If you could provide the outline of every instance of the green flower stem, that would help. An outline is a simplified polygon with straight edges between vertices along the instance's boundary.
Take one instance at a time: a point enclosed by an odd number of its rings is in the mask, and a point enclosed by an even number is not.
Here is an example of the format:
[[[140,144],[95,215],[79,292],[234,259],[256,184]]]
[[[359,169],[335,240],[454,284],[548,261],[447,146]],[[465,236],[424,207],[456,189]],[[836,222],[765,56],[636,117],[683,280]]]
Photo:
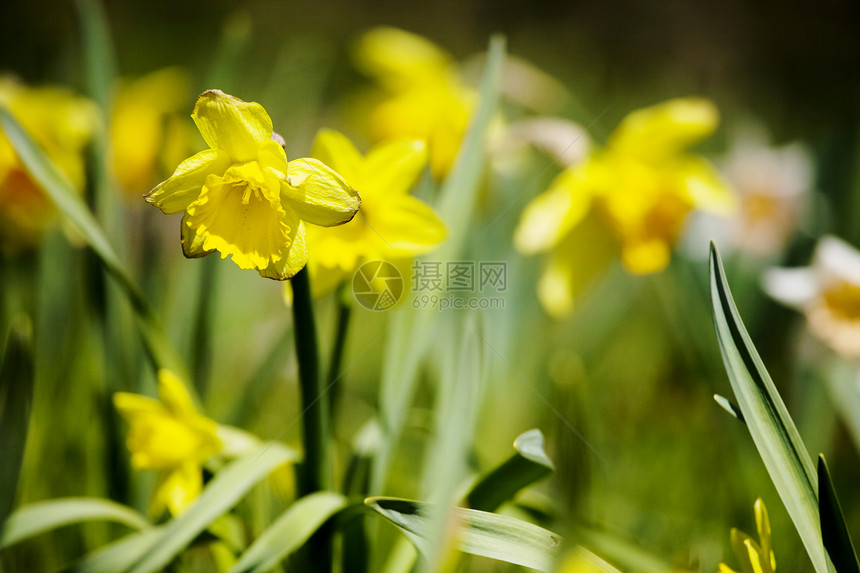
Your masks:
[[[291,279],[294,297],[293,306],[296,351],[297,355],[301,396],[304,455],[304,461],[300,468],[298,488],[300,497],[317,491],[331,489],[331,465],[329,461],[329,406],[319,367],[319,356],[308,273],[306,267]]]
[[[191,369],[193,380],[202,402],[206,400],[208,392],[210,368],[211,364],[212,333],[212,316],[214,316],[215,296],[217,285],[217,273],[218,257],[208,257],[201,261],[201,273],[199,277],[198,299],[195,314],[192,348],[192,358]]]
[[[348,331],[352,311],[352,307],[340,297],[338,299],[338,309],[337,324],[334,343],[332,348],[330,364],[327,379],[329,386],[329,405],[330,413],[333,417],[340,394],[341,385],[339,380],[341,372],[341,368]]]

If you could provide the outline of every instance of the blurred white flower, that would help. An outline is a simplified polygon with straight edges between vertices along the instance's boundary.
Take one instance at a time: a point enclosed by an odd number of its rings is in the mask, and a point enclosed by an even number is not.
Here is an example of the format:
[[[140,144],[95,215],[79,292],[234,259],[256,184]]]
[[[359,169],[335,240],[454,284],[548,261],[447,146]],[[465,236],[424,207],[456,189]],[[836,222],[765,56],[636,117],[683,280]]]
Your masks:
[[[739,138],[721,165],[723,173],[738,195],[740,208],[727,229],[729,241],[739,250],[758,256],[769,256],[782,252],[794,233],[806,208],[806,198],[812,185],[812,163],[808,152],[803,145],[796,143],[777,148],[766,145],[760,136],[746,135]]]
[[[763,278],[764,289],[773,298],[804,313],[811,332],[840,355],[853,358],[860,358],[860,251],[839,239],[827,236],[821,239],[815,250],[811,266],[802,268],[790,269],[779,268],[768,271]]]

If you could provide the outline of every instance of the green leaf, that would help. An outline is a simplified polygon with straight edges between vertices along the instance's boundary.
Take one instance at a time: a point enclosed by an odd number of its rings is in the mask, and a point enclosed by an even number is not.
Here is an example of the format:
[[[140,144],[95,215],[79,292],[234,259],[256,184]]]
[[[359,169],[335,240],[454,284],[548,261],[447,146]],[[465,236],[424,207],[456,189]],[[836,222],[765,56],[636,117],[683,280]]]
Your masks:
[[[108,500],[93,498],[62,498],[33,503],[21,508],[10,515],[0,539],[0,549],[47,531],[63,526],[86,521],[111,521],[121,523],[138,530],[148,529],[151,525],[148,520],[131,508]]]
[[[532,429],[518,436],[514,443],[515,453],[503,463],[479,479],[465,499],[470,508],[486,511],[494,511],[503,503],[512,499],[519,490],[547,476],[554,471],[554,466],[544,451],[544,437],[540,429]]]
[[[839,573],[860,573],[860,568],[855,549],[846,525],[841,507],[836,494],[825,458],[821,453],[818,460],[819,506],[820,523],[823,541],[831,560]]]
[[[323,525],[329,518],[347,505],[347,499],[342,495],[331,492],[319,492],[304,497],[296,501],[270,526],[260,535],[242,555],[236,565],[231,569],[231,573],[268,571],[305,543],[317,529]]]
[[[126,571],[148,551],[154,542],[162,536],[165,526],[147,529],[141,532],[128,535],[112,543],[107,544],[88,554],[67,570],[71,573],[114,573],[120,571]]]
[[[162,530],[160,535],[154,538],[130,571],[137,573],[160,571],[168,564],[199,534],[207,528],[209,524],[231,508],[244,496],[251,487],[280,465],[298,460],[298,453],[280,444],[271,442],[232,462],[219,471],[190,508],[167,524]]]
[[[156,366],[170,369],[187,381],[187,372],[181,360],[172,348],[160,323],[146,300],[117,256],[106,235],[80,196],[66,177],[38,145],[33,141],[20,124],[8,110],[0,106],[0,125],[14,148],[24,166],[33,179],[79,232],[98,256],[107,270],[119,283],[131,304],[138,319],[138,325],[147,350]]]
[[[542,571],[548,571],[552,569],[556,553],[561,543],[560,536],[535,525],[510,517],[472,509],[452,508],[449,522],[458,524],[457,546],[461,551],[528,567]],[[429,516],[433,511],[429,504],[397,498],[373,497],[364,501],[367,505],[400,528],[426,556],[428,532],[431,525]]]
[[[814,467],[796,428],[745,328],[732,298],[716,246],[712,242],[710,255],[711,295],[715,327],[726,369],[737,401],[755,445],[818,573],[826,573],[828,569],[820,532],[818,514],[817,479]]]
[[[29,426],[34,383],[34,367],[32,343],[32,327],[28,318],[23,315],[15,318],[7,340],[0,373],[0,450],[3,462],[0,468],[0,534],[3,533],[4,524],[15,500]]]

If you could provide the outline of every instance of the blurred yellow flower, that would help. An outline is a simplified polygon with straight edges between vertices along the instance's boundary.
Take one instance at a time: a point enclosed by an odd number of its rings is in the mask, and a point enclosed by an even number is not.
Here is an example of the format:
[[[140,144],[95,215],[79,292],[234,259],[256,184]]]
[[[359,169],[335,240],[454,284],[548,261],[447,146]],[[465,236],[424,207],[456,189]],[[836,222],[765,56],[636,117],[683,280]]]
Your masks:
[[[376,80],[384,93],[382,99],[375,105],[366,119],[371,138],[375,141],[403,138],[421,139],[428,144],[431,171],[437,179],[443,179],[453,164],[473,113],[477,97],[475,91],[462,83],[456,63],[451,56],[424,38],[396,28],[378,27],[367,32],[359,39],[355,55],[357,66],[366,74]]]
[[[63,89],[52,87],[32,88],[21,84],[9,77],[0,77],[0,104],[11,112],[27,132],[69,179],[77,190],[82,191],[85,183],[84,152],[97,126],[97,110],[92,102]],[[0,128],[0,251],[10,253],[36,246],[46,228],[55,218],[56,212],[51,202],[42,192],[26,171],[8,139]]]
[[[322,130],[317,134],[312,155],[332,167],[361,194],[362,203],[357,215],[351,222],[335,228],[325,229],[311,227],[309,240],[311,252],[310,265],[317,294],[324,294],[351,276],[360,265],[368,261],[379,260],[396,261],[410,258],[428,252],[445,239],[446,228],[431,208],[408,193],[423,171],[427,162],[426,144],[417,140],[395,140],[379,144],[363,156],[343,134],[332,130]]]
[[[561,250],[569,248],[571,232],[593,211],[619,243],[622,263],[630,273],[645,274],[660,271],[668,265],[673,247],[681,233],[688,215],[695,209],[728,214],[734,207],[734,197],[713,167],[701,157],[686,152],[686,148],[712,133],[718,124],[718,112],[712,103],[703,99],[687,98],[673,100],[629,114],[612,134],[603,150],[595,152],[584,162],[566,169],[553,181],[548,190],[534,199],[525,209],[515,233],[515,246],[525,255],[554,249]],[[539,292],[544,307],[554,316],[563,316],[573,309],[573,279],[578,271],[571,257],[560,254],[544,274]]]
[[[114,99],[110,122],[111,165],[118,182],[127,194],[138,197],[152,187],[164,172],[168,173],[190,153],[196,143],[196,136],[187,118],[179,116],[189,97],[189,79],[187,73],[178,68],[165,68],[131,81],[121,82]]]
[[[180,380],[169,370],[160,370],[158,374],[158,391],[162,401],[131,393],[119,392],[114,395],[114,405],[130,424],[130,430],[127,441],[133,467],[140,470],[157,470],[160,474],[157,488],[152,503],[152,513],[158,516],[166,507],[173,516],[182,513],[202,491],[202,464],[222,449],[222,442],[218,435],[218,426],[214,421],[198,413],[187,391]]]
[[[749,535],[734,528],[731,531],[731,543],[734,551],[741,565],[741,573],[773,573],[776,567],[774,555],[771,544],[771,531],[767,512],[763,502],[760,498],[755,501],[754,507],[757,531],[759,538],[759,542],[754,541]],[[735,573],[735,571],[723,563],[719,563],[718,573]]]
[[[850,245],[834,237],[826,236],[819,241],[810,267],[790,269],[772,269],[765,274],[763,280],[765,290],[773,298],[804,313],[810,330],[816,337],[838,353],[849,358],[860,358],[860,252]]]
[[[290,278],[303,268],[308,258],[305,221],[322,226],[334,226],[350,221],[360,206],[360,196],[333,170],[316,159],[304,158],[288,162],[283,147],[274,140],[271,119],[260,104],[246,102],[217,90],[209,90],[200,95],[191,116],[210,148],[182,161],[172,176],[151,191],[145,199],[167,213],[183,213],[181,232],[183,252],[188,257],[202,257],[216,250],[225,258],[229,255],[241,269],[257,269],[261,276],[281,280]]]

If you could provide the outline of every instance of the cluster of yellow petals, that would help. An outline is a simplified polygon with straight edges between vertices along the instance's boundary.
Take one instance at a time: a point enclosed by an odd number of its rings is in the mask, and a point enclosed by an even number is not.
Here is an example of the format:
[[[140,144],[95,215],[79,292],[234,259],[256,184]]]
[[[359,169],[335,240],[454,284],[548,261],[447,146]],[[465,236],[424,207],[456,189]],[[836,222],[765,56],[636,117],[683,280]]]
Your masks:
[[[745,533],[733,528],[730,535],[732,547],[741,565],[741,573],[774,573],[776,567],[775,558],[771,543],[771,529],[765,505],[761,499],[757,499],[754,505],[755,518],[759,541],[757,542]],[[717,573],[737,573],[724,563],[720,563]]]
[[[145,199],[167,213],[183,213],[181,232],[183,252],[188,257],[199,257],[218,251],[244,269],[256,269],[263,276],[284,281],[303,268],[308,259],[305,222],[323,226],[334,226],[350,221],[361,203],[359,195],[332,169],[316,159],[304,158],[288,162],[284,149],[274,138],[271,119],[260,104],[246,102],[217,90],[209,90],[197,98],[192,118],[210,149],[200,152],[182,162],[172,176],[151,191]]]
[[[551,184],[548,190],[533,200],[525,209],[515,233],[515,245],[521,253],[530,254],[554,249],[558,251],[539,285],[539,294],[544,307],[554,316],[563,316],[573,309],[573,288],[578,262],[573,254],[577,247],[568,240],[572,231],[580,226],[592,212],[616,239],[624,267],[635,275],[660,271],[668,265],[673,247],[680,235],[689,214],[695,209],[728,214],[734,207],[734,196],[713,167],[701,157],[688,153],[686,149],[712,133],[718,124],[718,112],[712,103],[704,99],[686,98],[673,100],[629,114],[610,137],[605,148],[595,152],[585,161],[564,170]]]
[[[180,380],[169,370],[160,370],[158,374],[158,390],[161,400],[131,393],[119,392],[114,395],[114,405],[130,424],[130,430],[127,441],[133,467],[140,470],[158,470],[159,482],[152,503],[152,513],[158,515],[166,508],[174,515],[181,514],[198,496],[202,489],[202,464],[222,450],[222,443],[218,436],[218,426],[214,421],[198,413],[190,396]]]
[[[11,112],[30,136],[69,179],[77,190],[82,191],[85,183],[85,167],[84,152],[97,127],[97,111],[93,103],[64,89],[53,87],[34,88],[24,85],[9,77],[0,77],[0,104]],[[27,173],[6,135],[0,130],[0,251],[10,253],[37,246],[46,227],[54,220],[56,212],[53,205]]]
[[[428,144],[431,171],[437,179],[444,178],[454,162],[476,105],[477,93],[461,81],[456,63],[450,55],[424,38],[396,28],[380,27],[366,32],[358,43],[355,56],[358,67],[377,82],[383,93],[367,116],[367,126],[371,139],[378,142],[393,139],[409,138],[422,140]]]
[[[419,140],[396,140],[378,144],[363,156],[346,136],[334,130],[323,130],[316,136],[312,155],[335,169],[362,196],[362,203],[356,217],[347,224],[326,229],[311,228],[310,240],[311,252],[309,267],[313,277],[315,292],[319,295],[324,294],[351,276],[361,264],[368,261],[383,260],[395,263],[426,253],[438,245],[446,236],[445,226],[429,206],[408,194],[425,169],[427,162],[426,144]]]

